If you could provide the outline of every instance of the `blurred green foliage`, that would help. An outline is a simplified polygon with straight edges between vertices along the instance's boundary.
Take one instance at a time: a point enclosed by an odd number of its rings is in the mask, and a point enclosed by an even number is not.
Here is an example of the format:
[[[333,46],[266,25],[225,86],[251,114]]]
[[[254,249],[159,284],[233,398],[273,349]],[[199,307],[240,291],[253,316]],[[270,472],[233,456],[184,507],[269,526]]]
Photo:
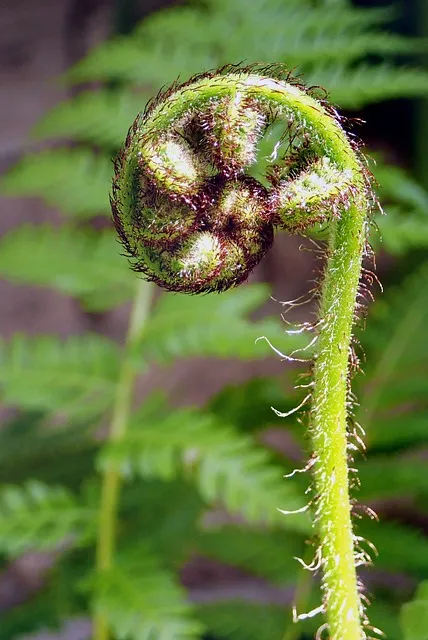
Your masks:
[[[295,417],[279,422],[269,407],[287,411],[300,401],[287,380],[258,379],[225,388],[204,407],[178,409],[168,405],[168,397],[155,393],[135,409],[126,438],[121,443],[104,445],[99,430],[108,422],[123,354],[116,342],[91,334],[61,340],[55,336],[16,336],[0,345],[0,380],[5,404],[20,411],[0,432],[0,549],[5,564],[24,551],[55,551],[55,567],[38,596],[1,615],[0,640],[8,640],[92,611],[103,611],[118,638],[161,640],[200,638],[204,631],[232,640],[296,640],[317,630],[317,618],[293,626],[289,604],[211,596],[207,601],[191,602],[178,582],[181,569],[195,556],[211,558],[281,588],[284,603],[291,588],[308,581],[299,605],[304,611],[319,603],[319,594],[293,557],[305,557],[311,526],[304,515],[284,517],[277,510],[301,508],[310,478],[303,474],[284,480],[296,463],[263,445],[265,431],[273,425],[287,430],[304,451],[307,445]],[[304,73],[305,83],[328,87],[332,101],[349,110],[391,98],[427,95],[428,73],[417,66],[398,66],[394,61],[427,52],[428,42],[394,35],[387,30],[393,9],[355,9],[344,3],[314,3],[302,0],[208,0],[155,13],[138,26],[130,36],[113,38],[93,51],[67,74],[67,83],[99,82],[98,90],[82,93],[55,108],[35,128],[36,139],[61,138],[75,142],[25,157],[0,181],[3,194],[39,197],[60,210],[66,218],[61,228],[28,225],[11,231],[0,242],[0,275],[14,282],[49,287],[76,298],[87,311],[106,311],[133,299],[136,278],[120,255],[111,227],[95,233],[88,220],[108,213],[112,157],[144,102],[166,82],[230,62],[279,61]],[[404,598],[402,586],[428,579],[428,537],[415,523],[426,517],[426,449],[428,442],[428,263],[422,251],[428,246],[428,193],[400,168],[389,166],[380,157],[372,168],[381,185],[379,195],[388,216],[377,214],[373,245],[396,256],[395,283],[370,308],[366,330],[359,335],[366,355],[365,376],[356,376],[354,388],[360,404],[355,420],[366,428],[367,461],[357,460],[361,485],[357,500],[388,513],[384,505],[405,504],[414,516],[394,520],[383,515],[380,526],[365,516],[357,525],[357,533],[377,546],[376,570],[363,574],[371,595],[370,620],[393,640],[424,640],[414,621],[426,619],[427,604],[424,590],[399,613]],[[264,285],[250,285],[219,296],[194,298],[165,294],[156,302],[132,360],[137,373],[148,374],[153,364],[171,366],[178,358],[201,357],[254,359],[269,354],[267,345],[254,339],[264,334],[285,354],[302,345],[300,337],[288,335],[278,317],[252,322],[249,317],[270,295]],[[92,572],[99,500],[99,471],[107,462],[125,476],[119,523],[119,552],[115,567],[101,579]],[[395,579],[382,580],[378,572],[386,572]]]

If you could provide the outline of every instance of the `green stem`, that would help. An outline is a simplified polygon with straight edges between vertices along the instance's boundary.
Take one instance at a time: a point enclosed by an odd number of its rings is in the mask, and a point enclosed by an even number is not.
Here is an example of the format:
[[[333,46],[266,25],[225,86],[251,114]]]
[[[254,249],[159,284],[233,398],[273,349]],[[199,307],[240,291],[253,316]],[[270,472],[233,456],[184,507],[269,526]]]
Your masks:
[[[323,584],[330,640],[360,640],[366,637],[361,626],[361,604],[357,584],[349,491],[349,476],[347,446],[347,410],[349,375],[349,355],[352,329],[364,247],[366,210],[364,204],[355,204],[336,222],[331,225],[329,257],[322,289],[320,316],[321,320],[315,360],[313,404],[311,414],[311,424],[313,447],[317,462],[314,469],[315,485],[317,497],[316,519],[321,542],[321,550],[324,578]]]
[[[132,362],[133,347],[140,337],[149,313],[152,285],[144,281],[139,281],[132,309],[121,368],[119,374],[109,436],[109,441],[119,441],[124,437],[127,428],[131,406],[136,372]],[[103,473],[101,491],[97,549],[96,554],[96,569],[98,573],[112,568],[113,563],[116,539],[117,510],[121,485],[121,477],[117,471],[107,468]],[[104,618],[100,616],[95,616],[93,636],[95,640],[108,640],[109,632]]]

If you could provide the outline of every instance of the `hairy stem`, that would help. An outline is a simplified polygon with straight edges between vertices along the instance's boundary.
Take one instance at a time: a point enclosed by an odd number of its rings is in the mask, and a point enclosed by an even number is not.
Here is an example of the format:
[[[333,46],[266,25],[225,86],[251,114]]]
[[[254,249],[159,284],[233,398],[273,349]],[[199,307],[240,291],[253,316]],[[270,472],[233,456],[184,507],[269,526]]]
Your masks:
[[[329,255],[322,291],[320,314],[321,324],[318,340],[314,374],[315,380],[311,418],[313,448],[317,460],[314,472],[317,497],[316,516],[320,538],[324,578],[323,585],[331,640],[360,640],[365,637],[361,624],[361,606],[357,583],[349,490],[349,477],[347,443],[347,405],[348,399],[350,343],[364,247],[366,210],[364,204],[355,204],[336,222],[331,225]]]
[[[127,428],[131,406],[136,373],[132,361],[132,353],[134,345],[140,337],[149,313],[152,285],[144,281],[139,281],[137,287],[129,324],[123,358],[118,380],[109,435],[109,441],[119,441],[124,437]],[[113,566],[116,537],[117,510],[121,485],[121,477],[117,471],[107,468],[103,474],[102,481],[96,557],[96,570],[99,572],[107,570]],[[100,616],[95,616],[93,636],[95,640],[108,640],[109,632],[104,618]]]
[[[192,293],[223,291],[244,281],[272,244],[275,227],[299,234],[316,224],[330,222],[329,254],[322,291],[318,328],[311,427],[315,457],[316,519],[319,531],[325,609],[332,640],[364,640],[364,615],[358,590],[349,487],[347,427],[350,347],[366,231],[366,215],[373,199],[369,175],[356,144],[347,137],[337,112],[274,67],[227,67],[216,72],[199,75],[160,94],[135,121],[116,162],[111,207],[116,228],[136,270],[167,289]],[[245,173],[257,162],[257,143],[268,129],[279,122],[284,126],[282,142],[288,144],[285,151],[279,142],[270,156],[270,169],[265,176],[266,188]]]

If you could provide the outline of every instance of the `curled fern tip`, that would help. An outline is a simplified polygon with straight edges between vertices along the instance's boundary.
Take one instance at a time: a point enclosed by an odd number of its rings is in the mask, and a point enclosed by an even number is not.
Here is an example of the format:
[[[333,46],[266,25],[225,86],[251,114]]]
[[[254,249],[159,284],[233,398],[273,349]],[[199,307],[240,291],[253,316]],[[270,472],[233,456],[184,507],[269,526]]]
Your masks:
[[[251,67],[230,66],[194,77],[184,84],[176,84],[159,94],[135,120],[116,162],[111,201],[115,226],[135,270],[166,289],[190,293],[201,293],[226,290],[243,282],[271,247],[275,226],[293,233],[302,232],[315,223],[338,215],[346,207],[356,183],[365,174],[354,152],[346,153],[351,148],[334,113],[299,84],[278,64],[266,68],[256,65]],[[276,157],[272,154],[264,185],[247,174],[257,162],[258,143],[276,122],[284,127],[283,139],[287,140],[287,153]],[[338,133],[345,139],[345,153],[339,153],[324,134],[323,126],[332,137]]]

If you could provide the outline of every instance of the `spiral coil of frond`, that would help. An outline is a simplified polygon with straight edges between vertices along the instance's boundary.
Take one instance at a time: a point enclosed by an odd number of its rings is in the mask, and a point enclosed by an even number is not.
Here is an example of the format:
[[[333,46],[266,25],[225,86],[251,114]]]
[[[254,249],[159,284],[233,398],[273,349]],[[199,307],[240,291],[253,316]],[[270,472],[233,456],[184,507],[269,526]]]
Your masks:
[[[301,232],[314,224],[338,215],[348,207],[358,183],[363,186],[365,173],[342,129],[337,115],[294,80],[280,66],[244,68],[229,66],[214,72],[200,75],[160,93],[136,119],[115,165],[112,206],[116,228],[137,272],[169,290],[196,293],[225,290],[244,281],[272,245],[275,226],[292,233]],[[283,124],[287,150],[276,158],[274,150],[265,180],[267,186],[247,174],[257,161],[257,148],[261,139],[277,123]],[[345,152],[338,153],[333,137],[339,137],[345,146]]]

